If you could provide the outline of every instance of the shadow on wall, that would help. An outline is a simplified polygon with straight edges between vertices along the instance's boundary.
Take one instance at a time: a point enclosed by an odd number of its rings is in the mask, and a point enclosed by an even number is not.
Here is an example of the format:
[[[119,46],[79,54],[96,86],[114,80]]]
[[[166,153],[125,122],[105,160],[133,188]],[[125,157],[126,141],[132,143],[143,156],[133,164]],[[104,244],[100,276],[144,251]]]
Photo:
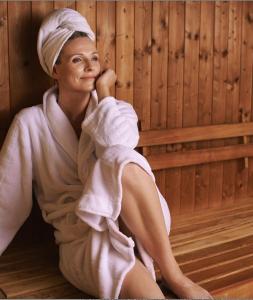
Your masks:
[[[38,30],[42,20],[42,18],[35,15],[31,15],[31,10],[23,10],[24,13],[18,15],[18,19],[14,18],[17,26],[14,27],[12,17],[15,17],[14,13],[9,15],[9,54],[10,76],[10,88],[11,110],[11,117],[24,107],[35,105],[42,102],[42,96],[44,92],[52,83],[49,77],[45,74],[40,65],[38,60],[36,46]]]

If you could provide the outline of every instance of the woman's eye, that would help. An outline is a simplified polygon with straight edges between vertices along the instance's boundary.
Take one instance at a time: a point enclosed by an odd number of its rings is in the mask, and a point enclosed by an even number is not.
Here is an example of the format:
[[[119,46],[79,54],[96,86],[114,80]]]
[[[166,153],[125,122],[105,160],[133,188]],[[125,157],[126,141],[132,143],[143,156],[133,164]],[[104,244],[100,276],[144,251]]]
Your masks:
[[[92,58],[94,61],[98,61],[100,59],[96,56]]]
[[[73,63],[77,63],[81,61],[81,58],[77,57],[75,58],[73,58],[72,61]]]

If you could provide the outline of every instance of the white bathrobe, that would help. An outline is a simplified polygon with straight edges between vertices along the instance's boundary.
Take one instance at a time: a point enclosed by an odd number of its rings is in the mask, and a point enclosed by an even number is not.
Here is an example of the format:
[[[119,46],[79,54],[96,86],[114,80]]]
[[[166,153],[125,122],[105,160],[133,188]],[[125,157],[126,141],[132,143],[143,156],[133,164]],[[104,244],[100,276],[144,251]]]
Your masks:
[[[124,277],[133,266],[135,262],[134,245],[138,247],[142,260],[155,279],[153,263],[151,258],[142,247],[138,240],[134,241],[119,231],[118,218],[121,209],[122,193],[121,177],[124,166],[131,161],[140,166],[155,180],[149,165],[144,157],[134,150],[138,142],[137,116],[131,105],[123,101],[119,101],[112,97],[107,97],[98,104],[96,92],[93,92],[82,127],[81,139],[79,141],[70,123],[57,102],[56,88],[52,87],[44,95],[43,104],[24,109],[16,115],[9,131],[0,155],[0,256],[11,241],[18,230],[30,213],[32,205],[32,189],[33,187],[45,221],[54,226],[56,242],[59,246],[60,256],[60,268],[65,277],[76,287],[93,296],[105,298],[118,298]],[[170,225],[170,216],[166,202],[157,189],[158,192],[168,232]]]

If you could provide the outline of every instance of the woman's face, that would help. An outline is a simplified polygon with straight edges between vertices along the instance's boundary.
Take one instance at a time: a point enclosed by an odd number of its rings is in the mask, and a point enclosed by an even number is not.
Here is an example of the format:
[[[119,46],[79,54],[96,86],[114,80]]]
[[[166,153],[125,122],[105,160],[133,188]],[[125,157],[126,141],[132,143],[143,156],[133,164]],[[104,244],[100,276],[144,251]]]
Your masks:
[[[95,81],[100,72],[100,65],[98,53],[94,42],[87,37],[79,37],[72,40],[69,40],[64,46],[61,52],[60,59],[60,63],[54,66],[53,77],[55,79],[58,81],[59,89],[66,89],[70,92],[82,92],[80,93],[90,92],[95,89]]]

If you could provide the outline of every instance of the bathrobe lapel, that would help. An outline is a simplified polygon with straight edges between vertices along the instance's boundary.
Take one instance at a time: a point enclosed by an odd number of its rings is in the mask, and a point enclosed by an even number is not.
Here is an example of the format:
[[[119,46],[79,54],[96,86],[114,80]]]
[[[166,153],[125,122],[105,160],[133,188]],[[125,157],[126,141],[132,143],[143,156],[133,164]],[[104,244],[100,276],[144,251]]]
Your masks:
[[[78,140],[74,130],[66,115],[64,113],[60,107],[57,102],[56,89],[56,85],[47,91],[44,95],[43,100],[43,110],[48,122],[49,127],[52,133],[56,140],[63,148],[68,154],[74,162],[77,162],[78,144]]]
[[[64,150],[75,163],[77,163],[79,176],[82,181],[86,180],[87,170],[88,158],[90,158],[95,149],[94,143],[88,134],[84,132],[81,133],[80,139],[79,141],[74,130],[70,122],[65,114],[60,107],[57,102],[57,95],[56,93],[57,89],[56,85],[47,91],[44,95],[43,100],[43,110],[45,115],[48,122],[49,127],[54,137]],[[89,115],[93,112],[97,105],[97,96],[95,91],[93,91],[91,99],[88,105],[85,117]]]

